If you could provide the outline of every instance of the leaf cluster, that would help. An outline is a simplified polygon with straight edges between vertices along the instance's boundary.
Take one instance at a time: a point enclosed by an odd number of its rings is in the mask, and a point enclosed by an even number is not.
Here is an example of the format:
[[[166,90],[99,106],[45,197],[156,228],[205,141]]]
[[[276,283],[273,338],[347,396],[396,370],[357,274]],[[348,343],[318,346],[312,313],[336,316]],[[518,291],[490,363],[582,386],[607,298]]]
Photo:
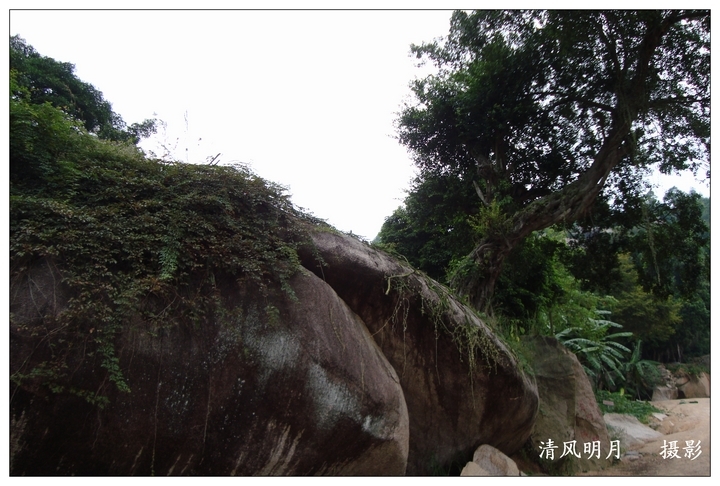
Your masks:
[[[624,380],[622,366],[630,349],[620,343],[618,339],[632,336],[632,332],[615,332],[611,334],[606,333],[611,328],[622,328],[622,326],[609,320],[600,318],[601,319],[588,319],[587,325],[580,327],[569,327],[557,333],[555,337],[577,356],[591,381],[600,389],[607,388],[612,389],[616,388],[616,380]],[[610,313],[606,311],[597,311],[601,315]]]
[[[435,280],[445,281],[446,273],[450,262],[459,255],[465,255],[471,251],[475,240],[475,235],[468,217],[477,211],[478,202],[471,184],[455,176],[448,175],[435,178],[416,179],[406,198],[403,206],[394,211],[392,215],[386,218],[377,239],[386,247],[406,257],[413,266],[425,272]]]
[[[617,297],[617,302],[613,309],[614,318],[628,330],[632,331],[636,337],[642,340],[650,347],[656,347],[668,341],[674,334],[681,322],[680,310],[682,305],[680,299],[661,297],[648,292],[638,283],[637,272],[628,255],[620,255],[620,267],[621,277],[615,284],[616,289],[613,295]]]
[[[667,192],[662,203],[653,199],[646,201],[646,210],[643,223],[639,225],[632,237],[633,257],[635,265],[639,272],[639,279],[644,288],[663,298],[673,295],[688,298],[692,296],[701,281],[709,280],[710,260],[710,231],[702,216],[703,208],[700,194],[693,192],[687,194],[674,188]]]
[[[283,188],[261,179],[242,166],[198,166],[149,160],[132,144],[105,141],[89,133],[66,113],[49,103],[35,104],[17,88],[11,95],[10,152],[10,276],[12,293],[35,289],[33,270],[45,264],[60,276],[57,288],[70,298],[57,316],[39,315],[33,319],[11,315],[11,331],[21,342],[24,337],[41,336],[41,345],[34,352],[43,357],[38,368],[16,370],[13,381],[24,386],[44,385],[54,391],[66,391],[104,404],[101,391],[92,388],[74,369],[100,369],[119,391],[129,392],[132,385],[124,380],[117,349],[117,336],[131,323],[143,332],[158,333],[165,327],[181,325],[193,328],[228,316],[225,289],[251,293],[263,302],[278,288],[294,298],[287,281],[300,268],[296,247],[306,239],[302,214],[292,206]]]
[[[397,118],[398,141],[410,149],[423,176],[454,175],[475,180],[486,201],[508,197],[515,203],[512,212],[575,181],[593,165],[599,152],[611,142],[622,158],[611,170],[608,192],[633,193],[641,179],[627,177],[629,172],[641,172],[655,163],[667,172],[688,168],[697,170],[703,161],[709,161],[709,55],[709,11],[676,10],[614,11],[588,11],[494,10],[453,13],[447,37],[412,47],[412,52],[420,61],[433,63],[438,72],[410,84],[415,99],[404,106]]]
[[[81,80],[74,74],[75,66],[67,62],[63,62],[41,55],[17,35],[10,38],[10,69],[15,72],[17,86],[25,91],[31,104],[36,105],[50,104],[81,124],[87,132],[92,133],[103,139],[118,141],[127,141],[134,144],[155,132],[155,122],[149,119],[128,127],[120,115],[113,111],[111,103],[106,100],[101,92],[92,85]]]
[[[638,339],[629,359],[623,363],[622,369],[624,377],[623,385],[626,393],[631,396],[641,399],[651,400],[655,387],[661,384],[662,377],[658,367],[660,363],[650,360],[642,359],[641,347],[642,341]]]

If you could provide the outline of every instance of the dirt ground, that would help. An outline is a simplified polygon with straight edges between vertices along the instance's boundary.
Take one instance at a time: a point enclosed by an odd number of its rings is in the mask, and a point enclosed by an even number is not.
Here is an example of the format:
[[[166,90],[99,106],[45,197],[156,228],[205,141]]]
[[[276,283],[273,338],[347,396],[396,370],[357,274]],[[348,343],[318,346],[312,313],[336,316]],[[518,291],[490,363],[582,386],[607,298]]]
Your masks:
[[[665,435],[635,448],[639,454],[638,459],[631,461],[627,455],[618,463],[603,470],[581,474],[583,476],[710,476],[710,398],[705,398],[686,399],[651,402],[654,406],[665,411],[668,417],[661,421],[654,421],[654,428]],[[670,445],[671,441],[677,441],[677,458],[662,458],[663,445]],[[685,456],[687,441],[695,441],[691,444],[699,445],[700,454],[694,459]]]

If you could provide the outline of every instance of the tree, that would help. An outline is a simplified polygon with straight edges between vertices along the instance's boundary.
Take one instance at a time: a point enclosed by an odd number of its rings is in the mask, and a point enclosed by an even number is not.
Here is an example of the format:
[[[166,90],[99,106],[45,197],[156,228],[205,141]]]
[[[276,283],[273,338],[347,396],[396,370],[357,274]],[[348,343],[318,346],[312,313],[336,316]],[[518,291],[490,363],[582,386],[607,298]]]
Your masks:
[[[693,192],[687,194],[673,188],[666,193],[663,204],[651,198],[646,206],[644,221],[633,236],[636,266],[639,272],[639,279],[644,287],[660,297],[674,295],[678,297],[691,298],[702,281],[709,280],[710,264],[709,243],[710,235],[709,228],[703,220],[703,207],[700,194]]]
[[[613,295],[618,300],[612,311],[614,320],[622,325],[624,329],[633,333],[634,337],[643,341],[646,345],[646,352],[651,353],[660,348],[666,346],[675,333],[681,321],[680,310],[682,306],[680,300],[672,297],[661,297],[645,291],[638,282],[638,274],[628,255],[621,255],[621,272],[622,276]]]
[[[42,56],[31,46],[18,36],[12,36],[10,40],[10,69],[16,73],[16,82],[19,87],[27,90],[30,104],[40,105],[49,103],[80,122],[88,132],[96,134],[99,138],[115,141],[128,141],[136,145],[142,138],[152,135],[155,130],[155,120],[148,119],[140,123],[136,123],[128,127],[120,115],[114,112],[110,103],[104,99],[103,94],[90,84],[82,81],[74,75],[75,66],[70,63],[57,61],[51,58]]]
[[[415,100],[402,108],[397,121],[398,140],[410,149],[424,179],[452,175],[471,182],[483,206],[475,217],[484,234],[467,257],[468,265],[455,275],[451,283],[479,309],[488,310],[504,260],[529,234],[556,224],[568,224],[586,216],[599,196],[621,205],[640,199],[646,187],[642,177],[655,165],[666,173],[709,166],[710,104],[710,11],[514,11],[454,12],[448,37],[411,48],[419,59],[435,63],[437,73],[411,83]]]
[[[451,174],[447,174],[433,178],[418,179],[406,198],[404,206],[397,209],[385,220],[376,242],[386,249],[402,255],[416,268],[423,271],[436,280],[446,283],[456,267],[463,263],[463,257],[473,249],[478,233],[474,216],[478,211],[479,202],[471,183]],[[505,262],[502,272],[498,279],[494,302],[507,319],[523,319],[534,316],[540,307],[557,298],[562,292],[556,280],[556,257],[564,246],[559,239],[537,233],[517,246]]]
[[[425,272],[431,277],[439,281],[445,281],[447,270],[452,260],[468,253],[473,247],[474,233],[468,218],[477,211],[478,204],[472,185],[455,176],[449,174],[435,178],[418,179],[406,198],[404,206],[399,208],[385,220],[378,237],[379,242],[387,248],[404,256],[415,267]]]
[[[613,294],[622,280],[619,257],[623,253],[632,254],[634,266],[644,290],[662,298],[672,296],[686,298],[694,295],[704,280],[709,280],[709,246],[710,236],[708,215],[704,212],[709,200],[694,192],[684,193],[674,187],[666,193],[663,202],[658,201],[652,191],[630,208],[611,208],[595,205],[592,217],[577,222],[567,230],[570,251],[564,262],[581,282],[585,289],[606,294]]]

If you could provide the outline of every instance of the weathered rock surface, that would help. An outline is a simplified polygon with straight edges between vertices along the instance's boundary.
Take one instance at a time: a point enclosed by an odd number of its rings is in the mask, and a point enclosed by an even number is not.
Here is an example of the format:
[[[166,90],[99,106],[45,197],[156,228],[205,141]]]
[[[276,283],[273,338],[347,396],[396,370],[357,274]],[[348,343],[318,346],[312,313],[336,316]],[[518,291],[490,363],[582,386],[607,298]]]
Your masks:
[[[655,365],[660,375],[660,382],[655,386],[651,400],[653,401],[670,400],[676,399],[678,397],[675,379],[670,371],[662,364]]]
[[[430,475],[432,465],[445,467],[452,462],[466,463],[480,444],[488,444],[510,455],[527,441],[537,413],[538,397],[535,383],[523,373],[513,356],[476,315],[445,292],[440,285],[385,254],[354,238],[327,232],[317,232],[312,235],[316,247],[300,253],[302,263],[330,285],[352,310],[362,318],[383,352],[398,374],[408,408],[410,424],[410,447],[407,473],[411,475]]]
[[[520,472],[515,462],[510,458],[498,450],[491,446],[484,444],[477,449],[473,456],[473,462],[477,464],[492,476],[519,476]]]
[[[680,376],[676,376],[676,384],[678,392],[677,398],[710,398],[710,380],[708,375],[704,372],[695,377],[687,374],[683,374]]]
[[[65,350],[64,369],[36,368],[47,361],[49,350],[39,345],[46,335],[61,332],[54,320],[72,297],[62,284],[63,275],[50,261],[42,261],[11,283],[11,332],[10,471],[12,475],[363,475],[424,474],[469,460],[479,444],[490,444],[508,455],[519,449],[529,437],[538,409],[537,387],[486,325],[438,284],[352,237],[317,231],[313,234],[315,248],[306,248],[300,258],[306,268],[289,280],[296,297],[278,287],[265,293],[238,285],[234,278],[218,276],[218,297],[223,306],[186,321],[147,320],[143,308],[128,314],[113,343],[117,366],[131,392],[120,392],[94,346],[72,345]],[[98,331],[91,323],[77,325],[75,342],[95,343]],[[74,387],[53,385],[54,374],[65,377]],[[107,397],[104,406],[90,403],[99,396]]]
[[[681,369],[679,369],[672,373],[663,365],[658,366],[664,384],[655,388],[653,392],[652,401],[658,401],[671,400],[681,398],[710,398],[710,378],[708,374],[703,372],[697,375],[692,375]],[[700,359],[699,362],[704,364],[704,360]]]
[[[530,337],[523,340],[531,354],[540,398],[539,413],[529,441],[531,451],[539,456],[543,447],[547,447],[550,439],[558,449],[554,449],[553,460],[540,463],[548,467],[570,473],[600,469],[608,465],[607,455],[610,451],[610,441],[605,423],[596,401],[591,385],[581,365],[575,356],[553,337]],[[583,446],[597,441],[600,443],[600,458],[583,453]],[[577,456],[572,453],[565,454],[564,444],[575,441]]]
[[[677,399],[678,395],[678,390],[674,385],[672,386],[662,385],[664,386],[658,386],[654,389],[651,401],[659,401],[672,400]]]
[[[88,389],[107,393],[110,402],[102,409],[67,391],[53,392],[31,380],[20,386],[12,385],[10,404],[10,475],[389,475],[405,473],[408,454],[409,425],[406,405],[396,372],[381,352],[363,323],[320,278],[303,271],[290,281],[298,300],[278,291],[272,302],[278,313],[265,315],[252,295],[242,295],[231,287],[223,289],[225,299],[237,305],[229,317],[203,320],[201,327],[177,325],[147,329],[139,315],[130,316],[118,340],[119,365],[132,392],[122,394],[101,373],[81,364],[98,357],[85,356],[81,348],[66,359],[75,373],[73,380]],[[31,271],[32,278],[11,287],[11,373],[29,373],[42,357],[33,352],[50,328],[52,313],[61,311],[67,298],[51,265],[42,264]]]
[[[465,465],[460,474],[460,476],[466,477],[469,476],[492,476],[488,471],[484,469],[476,463],[471,461]]]
[[[634,416],[625,414],[609,413],[603,416],[605,422],[611,435],[617,436],[623,449],[633,449],[649,441],[662,436],[663,434],[643,424]]]

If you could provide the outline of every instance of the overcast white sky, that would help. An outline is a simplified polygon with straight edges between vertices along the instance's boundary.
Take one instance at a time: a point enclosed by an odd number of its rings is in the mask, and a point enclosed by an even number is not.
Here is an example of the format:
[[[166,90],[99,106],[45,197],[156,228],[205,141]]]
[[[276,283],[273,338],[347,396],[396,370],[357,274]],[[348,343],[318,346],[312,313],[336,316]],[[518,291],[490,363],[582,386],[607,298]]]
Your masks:
[[[338,228],[373,239],[384,221],[401,203],[415,171],[409,155],[393,137],[395,114],[410,91],[407,84],[422,72],[409,55],[409,46],[447,34],[451,10],[373,10],[367,11],[289,10],[174,10],[14,10],[10,12],[10,35],[19,34],[42,55],[75,64],[77,77],[99,89],[128,124],[156,116],[167,123],[168,130],[142,146],[159,152],[158,142],[175,148],[176,159],[198,163],[221,152],[220,163],[244,162],[260,176],[287,187],[293,202]],[[652,181],[709,194],[707,186],[690,178],[663,180],[658,176]]]

